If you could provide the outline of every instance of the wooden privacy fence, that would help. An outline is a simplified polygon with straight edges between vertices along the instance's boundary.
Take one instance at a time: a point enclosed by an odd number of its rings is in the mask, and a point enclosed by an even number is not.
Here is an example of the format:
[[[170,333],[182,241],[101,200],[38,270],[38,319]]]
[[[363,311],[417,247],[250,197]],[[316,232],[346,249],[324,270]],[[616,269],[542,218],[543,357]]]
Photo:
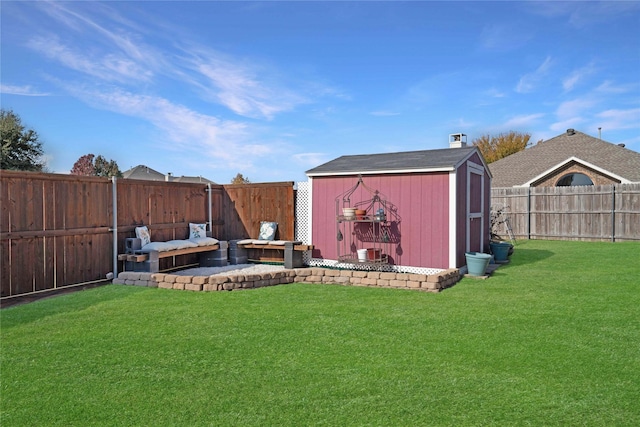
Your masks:
[[[565,187],[527,187],[493,188],[491,194],[492,210],[503,209],[516,238],[539,239],[620,241],[627,240],[640,240],[640,184],[619,184],[617,185]],[[497,230],[499,235],[504,237],[508,236],[505,224],[501,224]]]
[[[211,185],[176,182],[159,182],[8,171],[2,170],[0,176],[0,298],[6,298],[105,281],[107,273],[121,270],[114,255],[124,252],[124,239],[135,235],[135,226],[148,225],[153,241],[162,241],[188,238],[188,224],[209,222],[213,236],[221,240],[257,237],[260,221],[266,220],[279,222],[279,239],[288,240],[294,239],[294,197],[293,182],[238,185]],[[196,262],[197,258],[194,254],[162,260],[161,268],[166,269]]]

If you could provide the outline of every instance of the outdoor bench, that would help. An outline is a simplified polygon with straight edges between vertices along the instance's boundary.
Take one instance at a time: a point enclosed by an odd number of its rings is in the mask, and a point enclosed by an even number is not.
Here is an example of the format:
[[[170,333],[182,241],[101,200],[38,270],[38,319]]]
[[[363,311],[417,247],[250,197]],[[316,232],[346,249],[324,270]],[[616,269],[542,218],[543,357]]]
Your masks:
[[[191,254],[199,254],[199,263],[200,267],[213,267],[226,266],[228,263],[228,242],[215,239],[208,236],[182,240],[173,240],[165,242],[151,242],[143,246],[141,238],[129,238],[125,239],[125,254],[118,254],[118,260],[126,262],[124,270],[140,272],[159,272],[159,260],[165,258]]]
[[[242,264],[248,261],[269,262],[282,262],[287,269],[304,267],[303,253],[313,249],[313,245],[304,244],[300,241],[266,240],[242,239],[244,240],[233,240],[229,241],[229,258],[231,264]]]

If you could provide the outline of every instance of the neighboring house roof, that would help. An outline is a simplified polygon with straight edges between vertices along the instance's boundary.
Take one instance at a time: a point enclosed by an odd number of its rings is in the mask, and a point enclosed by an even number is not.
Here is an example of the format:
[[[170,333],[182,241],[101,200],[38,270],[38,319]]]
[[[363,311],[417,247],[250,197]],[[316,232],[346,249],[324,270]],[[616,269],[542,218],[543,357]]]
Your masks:
[[[144,165],[138,165],[124,172],[123,173],[123,178],[128,179],[150,180],[153,181],[165,181],[166,179],[165,175]]]
[[[453,171],[474,153],[479,151],[474,147],[453,148],[429,150],[361,155],[345,155],[314,168],[305,172],[309,176],[345,175],[360,174],[389,173]]]
[[[214,182],[203,177],[197,176],[182,176],[176,177],[171,174],[163,174],[145,165],[139,165],[123,172],[123,178],[128,179],[132,179],[156,181],[169,181],[174,182],[197,183],[209,183],[214,184]]]
[[[208,183],[215,184],[214,182],[206,178],[199,176],[181,176],[177,177],[171,177],[170,181],[174,182],[195,183]]]
[[[568,130],[567,132],[494,162],[488,165],[493,175],[492,187],[502,187],[527,186],[562,167],[570,161],[574,161],[599,171],[623,182],[640,182],[640,153],[625,148],[588,135],[578,131]]]

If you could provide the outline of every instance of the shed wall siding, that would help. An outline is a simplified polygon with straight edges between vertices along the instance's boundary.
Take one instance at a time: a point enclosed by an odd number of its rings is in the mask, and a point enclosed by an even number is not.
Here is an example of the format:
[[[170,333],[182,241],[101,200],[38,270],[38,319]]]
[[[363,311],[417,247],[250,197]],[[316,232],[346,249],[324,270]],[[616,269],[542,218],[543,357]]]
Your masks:
[[[393,245],[393,253],[389,254],[393,259],[394,264],[400,265],[431,268],[449,268],[449,173],[443,172],[390,175],[368,175],[363,177],[364,184],[372,190],[377,190],[385,196],[388,201],[397,207],[397,212],[401,219],[400,228],[401,240],[399,245]],[[337,235],[335,198],[354,186],[358,180],[358,176],[337,176],[333,177],[315,177],[312,181],[312,241],[316,249],[313,253],[313,257],[335,260],[337,256],[336,233]],[[351,198],[352,205],[370,198],[370,194],[360,187]]]

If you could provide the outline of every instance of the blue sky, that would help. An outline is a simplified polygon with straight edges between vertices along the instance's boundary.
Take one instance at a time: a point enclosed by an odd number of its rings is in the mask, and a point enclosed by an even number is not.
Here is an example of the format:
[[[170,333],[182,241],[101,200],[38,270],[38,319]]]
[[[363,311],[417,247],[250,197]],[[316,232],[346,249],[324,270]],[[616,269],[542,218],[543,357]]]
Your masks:
[[[505,2],[206,2],[44,2],[1,2],[1,106],[18,114],[25,125],[39,132],[51,172],[67,173],[80,156],[91,153],[115,160],[123,171],[142,163],[160,172],[204,177],[226,184],[239,172],[253,182],[306,181],[305,171],[342,155],[448,148],[449,133],[467,133],[469,142],[480,136],[513,130],[530,133],[532,142],[553,137],[571,127],[596,137],[601,126],[602,138],[640,152],[640,2]]]

